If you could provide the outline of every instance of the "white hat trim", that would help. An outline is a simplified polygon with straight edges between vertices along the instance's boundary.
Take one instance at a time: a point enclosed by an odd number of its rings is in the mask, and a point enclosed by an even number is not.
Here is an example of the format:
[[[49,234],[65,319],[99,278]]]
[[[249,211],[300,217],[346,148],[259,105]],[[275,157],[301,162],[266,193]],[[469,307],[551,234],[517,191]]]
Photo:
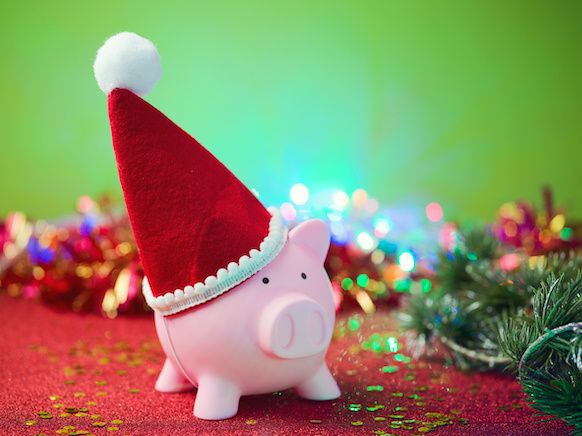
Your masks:
[[[195,306],[202,304],[219,296],[251,277],[275,259],[285,245],[288,230],[283,223],[278,208],[268,208],[271,215],[269,226],[269,233],[261,243],[258,249],[251,249],[248,255],[244,255],[236,262],[229,263],[227,267],[219,269],[216,274],[208,277],[203,282],[199,282],[192,286],[187,286],[183,289],[177,289],[162,296],[155,297],[152,293],[147,277],[144,277],[142,287],[143,293],[149,306],[156,311],[163,315],[171,315]]]

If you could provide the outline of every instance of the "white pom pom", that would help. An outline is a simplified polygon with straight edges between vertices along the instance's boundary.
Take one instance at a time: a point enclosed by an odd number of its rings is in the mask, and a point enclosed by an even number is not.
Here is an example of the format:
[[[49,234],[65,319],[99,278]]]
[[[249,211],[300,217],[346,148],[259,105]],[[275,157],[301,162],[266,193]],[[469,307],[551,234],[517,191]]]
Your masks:
[[[114,89],[121,88],[130,90],[136,94],[143,96],[150,92],[161,77],[161,64],[159,55],[156,48],[152,42],[134,33],[128,32],[123,32],[109,38],[98,51],[94,64],[94,73],[98,84],[102,91],[108,94]]]

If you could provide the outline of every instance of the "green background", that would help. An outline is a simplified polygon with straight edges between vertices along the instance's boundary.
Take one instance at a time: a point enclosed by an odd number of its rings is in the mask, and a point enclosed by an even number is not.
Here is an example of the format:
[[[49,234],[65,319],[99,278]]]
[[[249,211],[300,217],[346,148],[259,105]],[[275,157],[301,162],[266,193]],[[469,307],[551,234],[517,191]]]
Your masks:
[[[1,25],[0,112],[0,215],[18,209],[37,217],[54,217],[72,212],[78,195],[111,192],[120,195],[106,112],[106,99],[93,80],[92,64],[95,51],[109,35],[128,29],[154,40],[162,56],[164,77],[147,99],[200,140],[250,186],[257,188],[267,203],[284,201],[293,182],[304,182],[314,191],[332,187],[350,191],[361,186],[385,204],[441,202],[449,218],[492,218],[501,203],[519,198],[538,200],[541,185],[552,185],[558,201],[574,214],[582,215],[581,189],[582,77],[582,2],[494,1],[483,2],[419,1],[241,1],[158,2],[118,1],[88,2],[11,2],[3,4]]]

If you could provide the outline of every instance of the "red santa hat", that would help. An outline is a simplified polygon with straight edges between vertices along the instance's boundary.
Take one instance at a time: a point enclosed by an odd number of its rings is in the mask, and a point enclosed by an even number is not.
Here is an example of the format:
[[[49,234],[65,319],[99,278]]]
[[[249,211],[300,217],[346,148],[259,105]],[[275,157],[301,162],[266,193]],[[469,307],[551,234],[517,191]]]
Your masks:
[[[94,65],[95,76],[100,88],[107,94],[112,138],[120,180],[130,220],[146,276],[143,289],[147,302],[153,309],[165,315],[170,315],[206,302],[228,291],[261,270],[277,256],[287,240],[287,231],[276,209],[267,210],[233,173],[192,137],[155,108],[141,98],[153,88],[161,76],[160,58],[155,46],[148,40],[133,33],[125,32],[109,38],[98,51]]]

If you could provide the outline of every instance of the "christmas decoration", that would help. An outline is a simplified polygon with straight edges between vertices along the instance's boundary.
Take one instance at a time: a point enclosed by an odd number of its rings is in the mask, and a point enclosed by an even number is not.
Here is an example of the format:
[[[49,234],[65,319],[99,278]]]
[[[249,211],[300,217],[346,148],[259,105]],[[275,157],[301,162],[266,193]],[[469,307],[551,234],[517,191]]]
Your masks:
[[[129,314],[143,313],[147,308],[140,289],[143,274],[128,222],[127,217],[114,211],[109,198],[105,197],[96,202],[87,197],[81,197],[78,203],[79,217],[52,223],[40,220],[32,223],[22,213],[12,213],[0,226],[0,288],[12,296],[33,299],[38,298],[51,305],[60,308],[68,308],[77,312],[98,311],[111,318],[115,317],[118,313]]]
[[[578,432],[582,432],[582,270],[572,262],[560,262],[559,257],[552,260],[556,264],[549,275],[533,292],[531,310],[522,310],[506,319],[499,329],[499,343],[503,353],[511,359],[512,366],[518,370],[518,377],[533,407],[543,412],[557,416],[576,428]]]
[[[580,261],[575,254],[549,254],[545,256],[528,256],[526,252],[499,242],[488,228],[473,228],[459,233],[456,245],[450,250],[442,250],[437,268],[438,287],[426,293],[413,293],[402,315],[403,328],[415,333],[412,347],[417,356],[443,343],[447,355],[460,367],[473,369],[504,368],[512,362],[519,367],[519,377],[535,408],[562,418],[572,425],[580,426],[580,374],[580,341],[577,324],[582,321],[582,293],[580,287]],[[564,325],[568,326],[567,333],[560,330]]]
[[[156,385],[160,392],[176,392],[198,387],[193,414],[199,418],[215,420],[229,418],[237,414],[240,396],[264,393],[294,387],[300,396],[314,400],[330,400],[338,397],[340,392],[324,361],[334,323],[334,308],[331,285],[322,266],[329,246],[329,232],[322,221],[307,221],[296,227],[289,236],[278,209],[267,210],[259,201],[231,172],[200,144],[136,94],[144,95],[153,87],[161,72],[159,58],[152,43],[135,34],[126,32],[111,37],[97,53],[94,69],[97,82],[108,97],[110,122],[118,169],[128,213],[145,272],[143,290],[147,303],[155,312],[156,328],[167,358]]]

